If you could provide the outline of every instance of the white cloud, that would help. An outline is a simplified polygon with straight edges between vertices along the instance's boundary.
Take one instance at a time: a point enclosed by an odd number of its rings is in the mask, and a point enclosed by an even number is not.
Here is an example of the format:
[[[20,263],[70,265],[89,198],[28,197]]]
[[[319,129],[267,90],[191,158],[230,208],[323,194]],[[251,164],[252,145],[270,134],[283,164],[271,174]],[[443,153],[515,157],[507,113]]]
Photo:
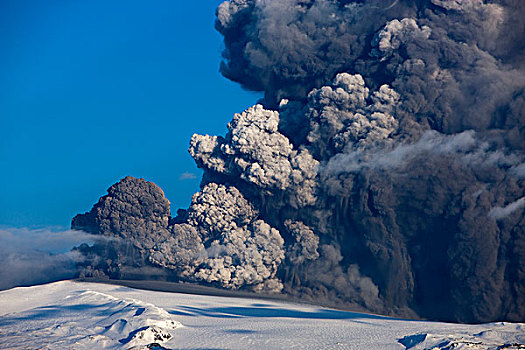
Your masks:
[[[525,207],[525,197],[522,197],[517,200],[511,203],[504,207],[495,207],[490,210],[488,214],[489,217],[497,220],[502,219],[506,217],[516,211],[524,207]]]
[[[179,180],[183,181],[186,180],[192,180],[197,178],[197,175],[194,173],[188,172],[184,172],[179,176]]]
[[[76,271],[75,263],[78,259],[77,255],[70,249],[83,243],[93,243],[95,236],[83,232],[71,230],[57,231],[46,229],[8,228],[0,228],[0,290],[22,285],[29,285],[74,277]]]

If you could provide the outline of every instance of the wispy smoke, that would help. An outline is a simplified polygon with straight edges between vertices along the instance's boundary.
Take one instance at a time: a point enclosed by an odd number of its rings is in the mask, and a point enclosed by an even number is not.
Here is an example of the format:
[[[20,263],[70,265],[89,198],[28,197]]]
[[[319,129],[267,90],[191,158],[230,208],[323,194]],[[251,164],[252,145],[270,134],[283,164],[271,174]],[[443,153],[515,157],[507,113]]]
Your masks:
[[[71,248],[84,242],[93,242],[93,237],[84,232],[71,230],[63,231],[54,231],[47,229],[5,228],[0,228],[0,289],[6,289],[16,286],[36,284],[74,277],[76,270],[76,263],[84,259],[76,253],[71,252]]]
[[[511,203],[504,207],[496,207],[490,210],[488,215],[490,217],[498,220],[506,217],[514,212],[515,212],[525,207],[525,197],[522,197],[517,200]]]
[[[451,157],[465,165],[470,165],[480,167],[502,167],[513,168],[512,174],[520,178],[520,170],[523,165],[524,157],[519,154],[506,154],[501,150],[490,149],[490,145],[477,139],[474,131],[470,130],[460,133],[447,135],[432,131],[425,132],[417,142],[397,145],[393,148],[384,147],[373,153],[359,150],[351,152],[342,152],[330,158],[323,170],[325,176],[335,176],[342,173],[358,172],[363,169],[385,169],[389,171],[400,170],[405,170],[406,166],[412,164],[420,157]]]
[[[398,315],[471,322],[525,319],[525,284],[525,211],[525,63],[523,1],[402,0],[389,2],[378,0],[288,0],[282,1],[230,0],[218,6],[216,27],[224,37],[225,48],[221,72],[246,88],[265,92],[265,100],[232,118],[225,136],[193,135],[188,150],[204,173],[200,192],[194,195],[190,207],[171,218],[169,203],[157,185],[129,177],[111,187],[90,212],[76,216],[72,227],[96,234],[123,239],[116,245],[103,245],[81,251],[93,260],[92,267],[121,278],[125,267],[155,266],[165,270],[169,278],[210,284],[226,288],[279,291],[316,301]]]
[[[197,175],[193,173],[188,172],[184,172],[179,176],[179,180],[190,180],[197,179]]]

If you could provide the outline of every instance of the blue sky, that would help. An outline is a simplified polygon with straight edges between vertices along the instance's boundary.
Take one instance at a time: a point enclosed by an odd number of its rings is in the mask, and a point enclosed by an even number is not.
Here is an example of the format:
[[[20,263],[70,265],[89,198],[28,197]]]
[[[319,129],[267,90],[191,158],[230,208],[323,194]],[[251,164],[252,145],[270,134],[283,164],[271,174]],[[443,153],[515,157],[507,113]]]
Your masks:
[[[214,30],[214,12],[220,1],[185,1],[173,0],[155,1],[1,0],[0,5],[0,155],[0,225],[19,227],[68,227],[74,214],[89,210],[110,185],[127,175],[141,177],[159,184],[172,204],[173,213],[180,207],[188,207],[192,193],[197,192],[201,174],[186,151],[192,133],[225,134],[227,122],[238,112],[255,103],[261,94],[243,91],[238,85],[223,78],[218,71],[223,38]]]

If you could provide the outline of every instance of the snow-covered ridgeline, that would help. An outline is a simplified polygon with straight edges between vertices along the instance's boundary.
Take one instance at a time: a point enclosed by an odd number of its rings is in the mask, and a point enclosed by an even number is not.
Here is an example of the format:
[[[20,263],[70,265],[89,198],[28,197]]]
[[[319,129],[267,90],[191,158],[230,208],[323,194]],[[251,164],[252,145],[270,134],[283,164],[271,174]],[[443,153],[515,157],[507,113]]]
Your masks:
[[[45,285],[10,289],[0,293],[0,349],[7,349],[253,349],[489,349],[525,349],[525,324],[497,323],[477,325],[467,325],[433,322],[411,321],[282,302],[242,298],[220,297],[138,290],[120,286],[79,282],[63,281]]]

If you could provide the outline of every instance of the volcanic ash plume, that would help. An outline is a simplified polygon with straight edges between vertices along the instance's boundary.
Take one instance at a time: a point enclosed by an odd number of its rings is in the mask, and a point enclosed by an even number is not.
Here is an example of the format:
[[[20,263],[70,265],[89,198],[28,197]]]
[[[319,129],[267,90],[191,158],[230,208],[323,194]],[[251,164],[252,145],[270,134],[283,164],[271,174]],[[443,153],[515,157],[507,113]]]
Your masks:
[[[525,319],[525,80],[525,16],[525,5],[519,1],[398,0],[394,1],[310,0],[263,1],[231,0],[218,6],[216,27],[226,42],[221,72],[244,87],[266,93],[263,102],[233,117],[225,136],[193,135],[189,152],[204,172],[200,192],[194,195],[190,208],[170,219],[169,203],[155,184],[128,177],[112,187],[92,210],[73,219],[73,228],[118,239],[79,249],[94,259],[91,267],[119,277],[129,268],[154,268],[172,278],[229,288],[284,293],[308,300],[387,314],[469,322]]]

